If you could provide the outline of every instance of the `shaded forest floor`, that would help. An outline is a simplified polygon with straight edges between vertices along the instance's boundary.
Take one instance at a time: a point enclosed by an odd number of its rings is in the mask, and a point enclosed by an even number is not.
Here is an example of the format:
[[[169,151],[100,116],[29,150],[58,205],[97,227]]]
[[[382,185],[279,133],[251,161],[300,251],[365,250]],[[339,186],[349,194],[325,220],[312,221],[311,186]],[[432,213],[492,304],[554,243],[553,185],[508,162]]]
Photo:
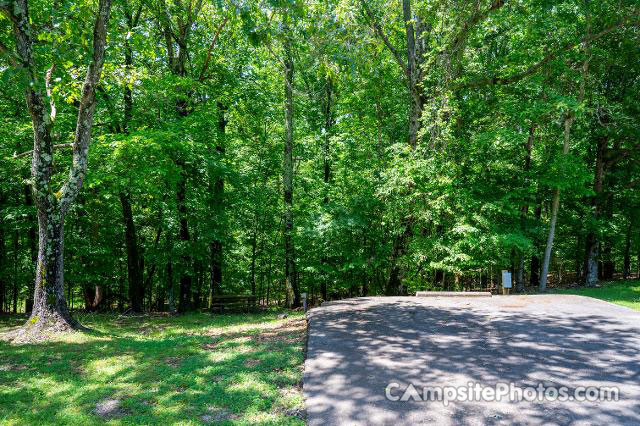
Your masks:
[[[278,319],[275,313],[239,315],[214,315],[198,313],[175,317],[149,315],[138,317],[98,314],[77,315],[81,322],[93,330],[89,334],[72,333],[42,344],[28,345],[11,345],[0,340],[0,424],[176,424],[304,424],[304,410],[301,385],[307,322],[301,313],[293,313],[286,319]],[[0,334],[24,323],[25,316],[0,316]]]
[[[632,281],[619,281],[603,283],[601,287],[595,288],[579,288],[562,290],[558,290],[557,293],[564,294],[572,294],[586,296],[596,298],[630,308],[635,310],[640,311],[640,280],[634,280]]]

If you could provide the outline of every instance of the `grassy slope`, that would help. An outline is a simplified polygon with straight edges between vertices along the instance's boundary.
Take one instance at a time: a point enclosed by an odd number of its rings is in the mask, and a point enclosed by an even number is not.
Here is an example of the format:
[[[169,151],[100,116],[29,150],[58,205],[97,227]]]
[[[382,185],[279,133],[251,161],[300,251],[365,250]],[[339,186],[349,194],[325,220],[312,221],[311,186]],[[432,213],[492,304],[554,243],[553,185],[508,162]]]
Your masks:
[[[601,288],[582,288],[557,291],[563,294],[573,294],[592,297],[624,306],[640,311],[640,281],[617,281],[619,282],[605,283]]]
[[[305,321],[299,313],[286,320],[276,320],[275,314],[225,315],[192,314],[178,317],[119,317],[115,315],[85,315],[80,321],[96,331],[89,334],[72,334],[45,344],[16,346],[0,341],[0,424],[185,424],[304,424],[296,415],[303,406],[301,389]],[[0,321],[0,332],[20,323],[25,319],[3,317]],[[101,417],[95,413],[96,407],[113,405],[115,400],[117,407]]]

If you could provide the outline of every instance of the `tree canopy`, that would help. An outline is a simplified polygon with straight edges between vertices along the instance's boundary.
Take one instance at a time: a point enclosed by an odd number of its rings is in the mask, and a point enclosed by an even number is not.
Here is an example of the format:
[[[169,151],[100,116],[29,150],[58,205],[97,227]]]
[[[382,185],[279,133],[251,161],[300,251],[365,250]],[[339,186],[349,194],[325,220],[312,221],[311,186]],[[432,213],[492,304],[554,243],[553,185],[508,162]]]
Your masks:
[[[299,304],[302,292],[315,301],[362,295],[405,294],[424,289],[474,289],[495,287],[501,270],[513,270],[518,290],[570,283],[593,286],[600,280],[635,273],[640,259],[640,49],[640,6],[636,1],[538,0],[329,0],[318,2],[298,0],[55,0],[0,0],[0,311],[31,310],[38,302],[38,274],[58,274],[52,266],[64,254],[61,302],[76,308],[186,311],[208,307],[212,294],[253,294],[263,303]],[[60,247],[60,256],[42,264],[47,247]],[[65,244],[46,246],[60,234]],[[49,223],[59,227],[46,234]]]

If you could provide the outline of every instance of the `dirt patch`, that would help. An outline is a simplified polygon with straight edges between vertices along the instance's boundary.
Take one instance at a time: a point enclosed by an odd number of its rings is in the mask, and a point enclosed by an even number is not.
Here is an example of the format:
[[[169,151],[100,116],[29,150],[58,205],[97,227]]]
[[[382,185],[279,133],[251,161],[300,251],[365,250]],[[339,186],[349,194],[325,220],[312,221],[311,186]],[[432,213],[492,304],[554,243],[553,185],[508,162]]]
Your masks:
[[[202,422],[208,424],[217,423],[222,422],[228,420],[235,420],[239,418],[239,416],[225,409],[214,407],[208,407],[208,413],[202,416],[201,417]]]
[[[167,357],[169,358],[165,358],[165,363],[170,367],[176,369],[179,367],[181,360],[180,358],[174,357]]]
[[[104,419],[115,419],[123,417],[129,414],[126,410],[122,408],[120,399],[111,398],[107,398],[99,402],[98,403],[93,411],[94,414]]]
[[[260,360],[254,359],[249,359],[244,362],[244,366],[248,368],[251,368],[257,366],[259,363],[260,365]]]
[[[295,344],[304,342],[307,324],[305,318],[294,318],[272,329],[263,332],[255,336],[255,340],[259,343],[270,346],[282,343],[289,344]]]
[[[30,368],[26,365],[14,364],[2,364],[4,365],[0,365],[0,371],[20,371],[25,370]]]

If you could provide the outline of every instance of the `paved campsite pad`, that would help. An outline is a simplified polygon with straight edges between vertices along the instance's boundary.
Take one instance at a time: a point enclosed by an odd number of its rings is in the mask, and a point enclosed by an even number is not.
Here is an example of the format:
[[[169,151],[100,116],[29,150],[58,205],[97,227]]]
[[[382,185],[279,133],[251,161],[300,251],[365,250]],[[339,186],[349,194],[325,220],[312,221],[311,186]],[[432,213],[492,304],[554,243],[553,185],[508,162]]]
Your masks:
[[[640,424],[640,312],[586,297],[557,295],[480,298],[358,298],[329,303],[309,312],[309,338],[304,380],[309,425],[397,424],[562,424]],[[571,390],[581,386],[618,386],[621,400],[605,402],[550,401],[450,402],[448,406],[438,401],[393,402],[385,399],[385,386],[396,381],[404,388],[411,382],[420,392],[424,386],[467,386],[470,381],[486,386],[512,382],[519,387],[537,386],[541,381],[546,386],[565,386]]]

